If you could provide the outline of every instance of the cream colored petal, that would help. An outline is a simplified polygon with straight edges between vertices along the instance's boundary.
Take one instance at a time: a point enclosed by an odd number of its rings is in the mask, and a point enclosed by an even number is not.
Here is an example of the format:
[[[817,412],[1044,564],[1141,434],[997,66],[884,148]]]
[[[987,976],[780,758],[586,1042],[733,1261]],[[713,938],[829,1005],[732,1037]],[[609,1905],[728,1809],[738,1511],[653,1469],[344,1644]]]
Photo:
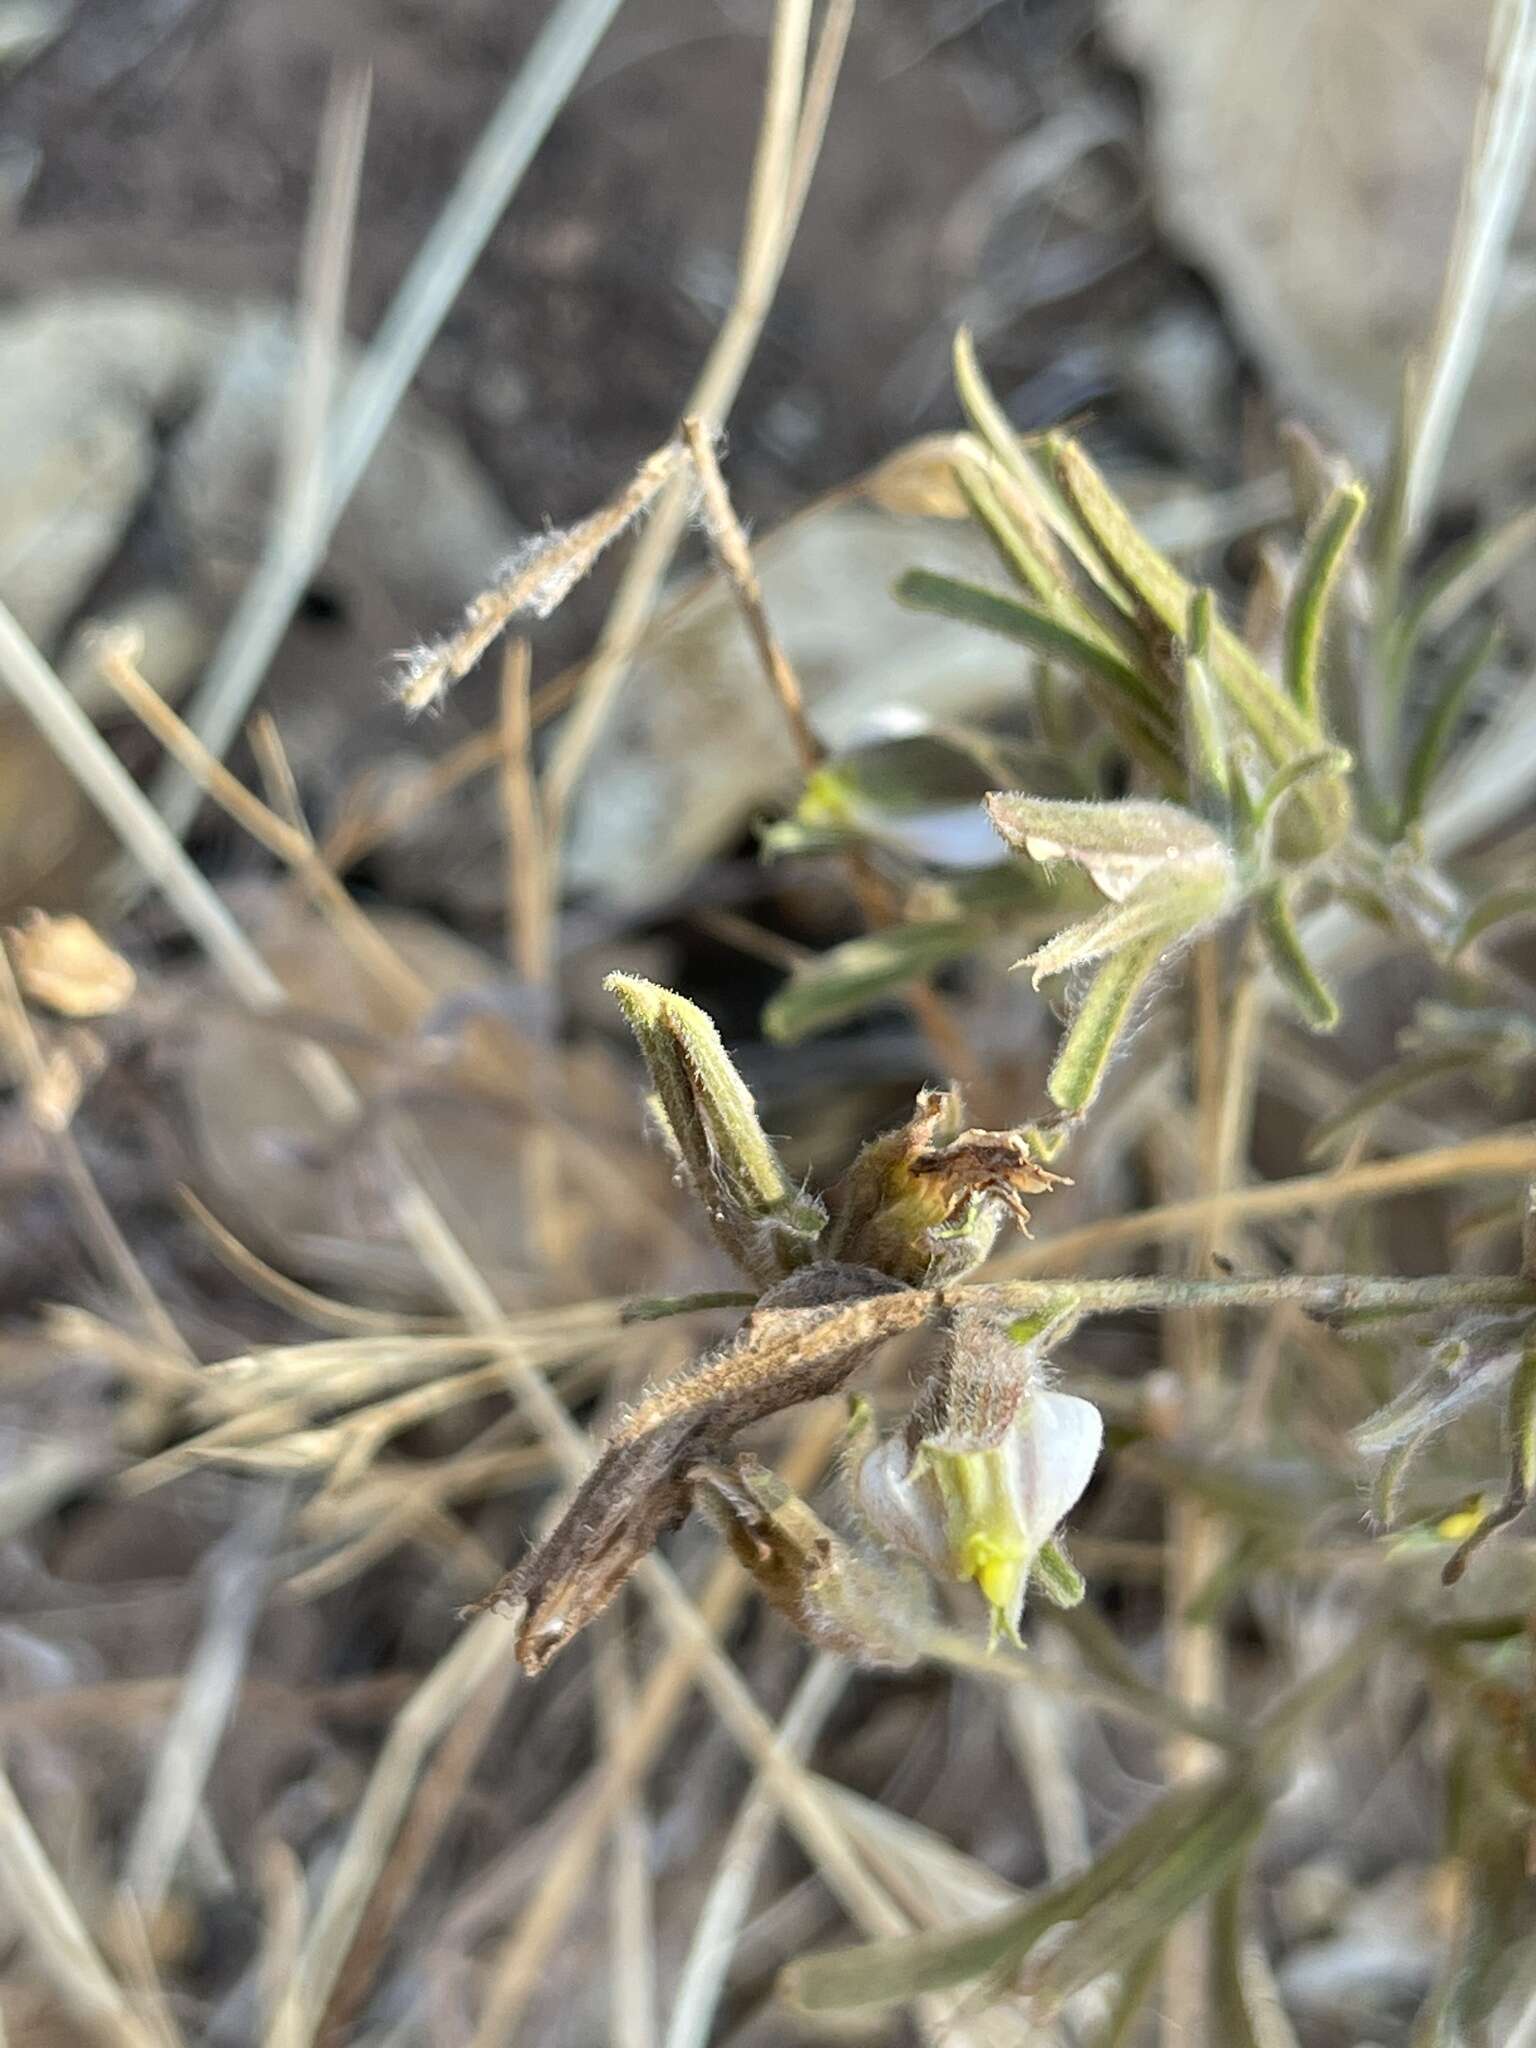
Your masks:
[[[1102,1450],[1103,1424],[1098,1410],[1087,1399],[1045,1390],[1034,1395],[1028,1411],[1010,1435],[1008,1446],[1010,1475],[1015,1486],[1019,1518],[1033,1552],[1053,1535],[1085,1491]]]

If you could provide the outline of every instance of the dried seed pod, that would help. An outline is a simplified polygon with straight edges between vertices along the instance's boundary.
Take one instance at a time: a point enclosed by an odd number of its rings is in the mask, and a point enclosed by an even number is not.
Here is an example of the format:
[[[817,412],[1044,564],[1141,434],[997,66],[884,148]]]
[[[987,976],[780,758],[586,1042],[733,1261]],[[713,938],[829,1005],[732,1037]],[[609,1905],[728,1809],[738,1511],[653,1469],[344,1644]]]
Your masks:
[[[685,1518],[693,1501],[688,1475],[698,1464],[722,1456],[739,1430],[795,1404],[836,1391],[886,1337],[921,1320],[922,1302],[878,1273],[828,1264],[794,1275],[755,1309],[732,1339],[683,1374],[649,1391],[615,1429],[553,1530],[477,1606],[518,1615],[516,1654],[526,1670],[536,1674],[607,1605],[656,1542]]]
[[[863,1555],[821,1521],[812,1508],[755,1458],[743,1455],[732,1466],[702,1465],[689,1474],[695,1502],[713,1521],[768,1603],[814,1644],[868,1665],[901,1668],[916,1662],[934,1619],[928,1582],[920,1570],[897,1557]]]
[[[963,1129],[963,1102],[957,1090],[927,1090],[918,1096],[915,1114],[908,1124],[869,1143],[826,1196],[830,1219],[825,1239],[830,1256],[877,1269],[909,1285],[944,1285],[964,1277],[988,1256],[1005,1215],[1011,1215],[1027,1235],[1030,1213],[1022,1198],[1066,1183],[1035,1160],[1024,1134]]]

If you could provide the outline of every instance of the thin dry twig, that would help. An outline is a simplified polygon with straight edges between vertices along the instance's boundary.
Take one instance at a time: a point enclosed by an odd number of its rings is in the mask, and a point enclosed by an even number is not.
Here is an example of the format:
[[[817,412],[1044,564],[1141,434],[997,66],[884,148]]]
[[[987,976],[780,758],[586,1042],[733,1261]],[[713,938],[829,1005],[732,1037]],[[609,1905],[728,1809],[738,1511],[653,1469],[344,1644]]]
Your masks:
[[[1010,1248],[989,1270],[1000,1276],[1033,1273],[1062,1264],[1075,1271],[1083,1260],[1111,1247],[1131,1243],[1151,1243],[1205,1229],[1215,1216],[1235,1223],[1326,1210],[1339,1202],[1381,1198],[1482,1178],[1521,1178],[1536,1171],[1536,1131],[1523,1128],[1390,1159],[1368,1162],[1346,1171],[1331,1170],[1184,1200],[1089,1223],[1052,1239]]]
[[[710,542],[756,650],[760,666],[783,715],[806,775],[813,774],[826,758],[826,751],[810,726],[798,678],[769,619],[747,539],[733,508],[719,465],[712,435],[701,418],[693,414],[683,420],[682,431],[700,483],[702,520]]]
[[[396,688],[405,711],[415,714],[437,705],[453,683],[461,680],[512,622],[525,616],[540,620],[550,615],[590,572],[603,553],[643,516],[684,466],[683,445],[674,437],[647,457],[628,484],[596,512],[568,527],[534,537],[516,552],[496,582],[473,598],[466,609],[464,626],[445,639],[406,653]]]
[[[770,620],[748,542],[729,495],[708,426],[695,414],[683,421],[682,431],[699,480],[702,520],[711,547],[753,643],[765,680],[784,718],[805,775],[812,775],[828,756],[808,719],[799,679]],[[948,1076],[964,1085],[979,1114],[984,1093],[985,1070],[950,1007],[926,979],[917,978],[903,991],[906,1004]],[[900,921],[900,907],[872,865],[856,850],[845,861],[856,900],[870,929],[879,929]]]
[[[747,217],[733,300],[684,410],[716,431],[726,418],[766,320],[814,170],[852,18],[853,0],[831,0],[807,84],[804,65],[810,30],[811,0],[779,0],[775,13],[768,79],[747,207]],[[689,509],[686,480],[676,479],[661,498],[625,570],[592,657],[584,668],[574,705],[554,748],[544,787],[550,843],[559,844],[571,799],[650,618],[658,591],[686,524]]]

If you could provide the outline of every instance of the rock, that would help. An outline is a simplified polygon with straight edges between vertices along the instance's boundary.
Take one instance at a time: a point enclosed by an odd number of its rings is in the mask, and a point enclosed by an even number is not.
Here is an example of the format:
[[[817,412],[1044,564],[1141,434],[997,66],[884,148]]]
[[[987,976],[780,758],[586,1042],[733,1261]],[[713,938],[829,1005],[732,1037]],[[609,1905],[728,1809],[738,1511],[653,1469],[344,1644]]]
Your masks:
[[[216,307],[164,294],[100,289],[61,293],[0,323],[0,444],[6,449],[8,489],[0,509],[0,595],[46,652],[78,613],[163,480],[171,544],[189,587],[150,586],[113,596],[102,617],[141,623],[147,636],[146,669],[169,695],[208,652],[209,630],[187,598],[199,586],[227,606],[260,553],[268,530],[276,452],[282,444],[296,349],[286,317],[268,307]],[[425,630],[471,595],[517,538],[512,524],[456,434],[409,401],[397,414],[338,528],[325,572],[387,590],[392,606]],[[81,642],[64,657],[74,686],[100,705]],[[388,649],[374,649],[373,660],[381,668]]]
[[[573,816],[568,872],[575,886],[630,914],[664,901],[764,808],[796,786],[797,760],[731,598],[711,573],[691,582],[652,627],[585,778]],[[984,539],[966,523],[893,516],[864,499],[841,493],[791,520],[753,546],[767,609],[800,678],[819,735],[834,749],[860,737],[895,705],[936,720],[979,715],[1018,693],[1028,658],[987,634],[900,607],[890,592],[901,572],[919,565],[995,583],[997,563]]]
[[[1267,373],[1280,403],[1332,435],[1366,468],[1376,467],[1386,444],[1405,358],[1429,332],[1450,242],[1484,60],[1488,8],[1447,8],[1441,0],[1339,0],[1300,9],[1289,0],[1103,0],[1110,41],[1147,82],[1151,146],[1164,225],[1221,292],[1230,320]],[[1482,357],[1452,450],[1446,481],[1467,486],[1536,452],[1536,353],[1530,346],[1536,206],[1528,197]]]
[[[30,635],[48,649],[117,551],[155,472],[157,429],[188,400],[218,341],[219,326],[178,299],[134,292],[82,291],[62,294],[0,323],[0,443],[6,450],[6,491],[0,503],[0,594]]]
[[[62,34],[73,11],[73,0],[0,0],[0,75],[17,72],[43,54]]]
[[[337,529],[326,571],[344,590],[350,579],[379,579],[402,608],[434,625],[448,591],[457,605],[481,585],[516,539],[515,529],[456,435],[409,401],[397,413]],[[287,319],[266,309],[249,309],[236,320],[202,403],[169,452],[166,482],[182,530],[203,542],[202,560],[224,587],[242,582],[266,539],[274,472],[297,362],[295,338]],[[355,368],[356,353],[348,351],[339,383]]]

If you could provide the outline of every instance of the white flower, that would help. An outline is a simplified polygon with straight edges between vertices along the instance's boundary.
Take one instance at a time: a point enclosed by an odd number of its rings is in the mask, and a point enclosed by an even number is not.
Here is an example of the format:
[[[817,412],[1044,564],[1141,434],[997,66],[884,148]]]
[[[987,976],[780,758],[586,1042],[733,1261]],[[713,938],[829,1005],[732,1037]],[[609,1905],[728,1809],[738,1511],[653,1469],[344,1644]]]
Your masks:
[[[976,1582],[991,1610],[993,1637],[1004,1631],[1016,1642],[1028,1581],[1040,1555],[1088,1485],[1102,1447],[1103,1421],[1090,1401],[1035,1386],[1025,1394],[1005,1429],[992,1440],[954,1432],[920,1438],[914,1447],[903,1433],[865,1449],[856,1445],[850,1461],[854,1497],[870,1527],[890,1547],[921,1557],[938,1576]]]

